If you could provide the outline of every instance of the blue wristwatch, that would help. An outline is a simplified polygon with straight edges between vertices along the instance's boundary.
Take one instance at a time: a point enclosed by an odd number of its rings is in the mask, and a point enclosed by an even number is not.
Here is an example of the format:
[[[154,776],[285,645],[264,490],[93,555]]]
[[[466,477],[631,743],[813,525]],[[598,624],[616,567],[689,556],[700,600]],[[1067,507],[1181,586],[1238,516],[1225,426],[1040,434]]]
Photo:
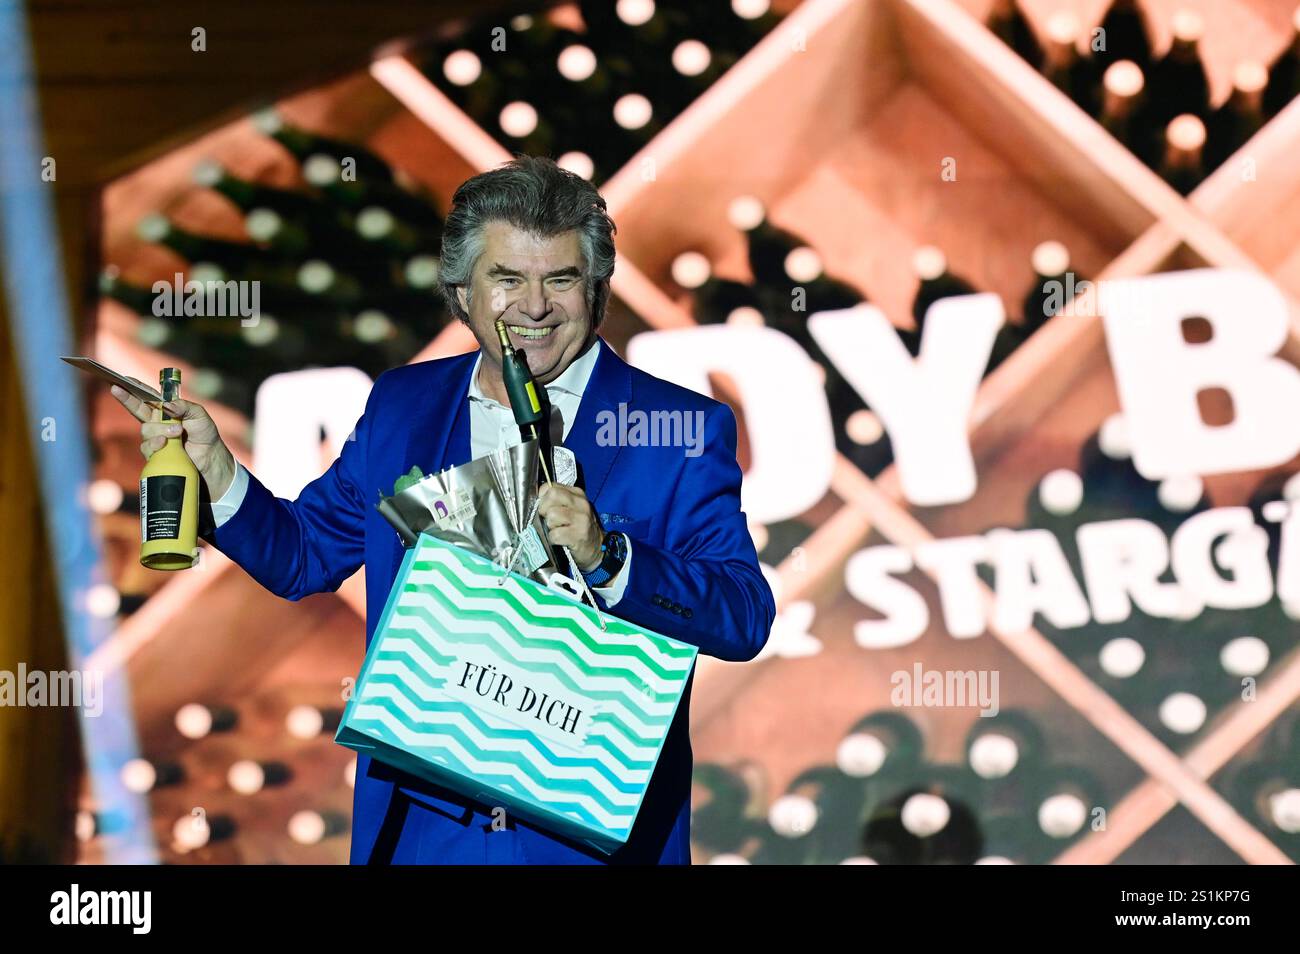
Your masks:
[[[600,587],[605,585],[618,574],[626,561],[628,549],[628,542],[625,534],[615,531],[608,531],[605,535],[601,548],[603,556],[599,565],[591,571],[583,571],[583,575],[589,586]]]

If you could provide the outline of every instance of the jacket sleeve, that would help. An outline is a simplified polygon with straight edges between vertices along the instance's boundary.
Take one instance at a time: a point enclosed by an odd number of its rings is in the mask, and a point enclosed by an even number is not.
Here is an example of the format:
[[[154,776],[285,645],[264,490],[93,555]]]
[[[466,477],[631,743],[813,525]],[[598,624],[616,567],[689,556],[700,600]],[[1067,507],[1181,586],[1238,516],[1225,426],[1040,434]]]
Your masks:
[[[382,374],[372,389],[364,411],[338,457],[322,476],[305,486],[294,501],[277,497],[250,471],[247,489],[236,513],[206,536],[210,542],[247,572],[257,582],[276,595],[296,602],[309,594],[334,591],[362,565],[364,558],[365,524],[369,497],[365,488],[365,471],[371,426]]]
[[[634,539],[635,561],[628,566],[627,586],[611,613],[655,631],[698,647],[702,653],[735,662],[753,659],[766,644],[776,613],[773,595],[759,568],[757,555],[740,504],[741,471],[736,459],[737,431],[735,416],[730,407],[720,403],[706,415],[703,454],[686,460],[671,499],[664,548]]]

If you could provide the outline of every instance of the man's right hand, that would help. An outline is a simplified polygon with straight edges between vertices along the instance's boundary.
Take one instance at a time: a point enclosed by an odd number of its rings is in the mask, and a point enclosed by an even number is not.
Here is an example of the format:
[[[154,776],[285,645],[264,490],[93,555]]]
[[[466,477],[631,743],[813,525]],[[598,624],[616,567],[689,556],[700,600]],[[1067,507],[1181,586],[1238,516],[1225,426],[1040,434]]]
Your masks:
[[[167,412],[177,420],[168,424],[161,421],[161,413],[117,386],[112,386],[111,393],[141,424],[141,451],[146,460],[163,447],[169,438],[182,437],[182,445],[199,472],[208,490],[209,499],[215,502],[223,496],[233,481],[237,466],[233,455],[221,439],[215,424],[204,408],[197,403],[180,400],[166,403]],[[130,379],[143,386],[143,382]]]

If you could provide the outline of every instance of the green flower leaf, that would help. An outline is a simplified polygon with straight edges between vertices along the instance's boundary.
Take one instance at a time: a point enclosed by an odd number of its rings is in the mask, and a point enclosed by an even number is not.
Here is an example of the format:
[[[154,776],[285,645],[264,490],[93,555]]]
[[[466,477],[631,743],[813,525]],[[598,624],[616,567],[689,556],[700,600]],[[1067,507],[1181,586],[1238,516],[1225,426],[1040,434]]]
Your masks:
[[[409,472],[398,477],[394,485],[393,495],[396,495],[407,489],[422,480],[424,475],[421,469],[417,466],[413,465]]]

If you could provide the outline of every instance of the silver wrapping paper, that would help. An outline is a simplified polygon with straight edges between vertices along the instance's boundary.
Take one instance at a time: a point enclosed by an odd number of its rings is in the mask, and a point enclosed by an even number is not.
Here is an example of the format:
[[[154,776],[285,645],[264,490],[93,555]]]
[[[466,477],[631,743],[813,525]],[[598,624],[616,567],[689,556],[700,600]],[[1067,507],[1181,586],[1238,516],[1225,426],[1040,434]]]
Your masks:
[[[377,508],[398,533],[405,548],[413,547],[422,532],[490,559],[504,569],[511,564],[519,538],[516,530],[532,515],[531,525],[542,547],[525,547],[513,570],[545,586],[557,566],[540,516],[536,514],[538,453],[535,441],[528,441],[429,476],[393,496],[382,496]],[[532,568],[528,556],[538,554],[546,561]]]

